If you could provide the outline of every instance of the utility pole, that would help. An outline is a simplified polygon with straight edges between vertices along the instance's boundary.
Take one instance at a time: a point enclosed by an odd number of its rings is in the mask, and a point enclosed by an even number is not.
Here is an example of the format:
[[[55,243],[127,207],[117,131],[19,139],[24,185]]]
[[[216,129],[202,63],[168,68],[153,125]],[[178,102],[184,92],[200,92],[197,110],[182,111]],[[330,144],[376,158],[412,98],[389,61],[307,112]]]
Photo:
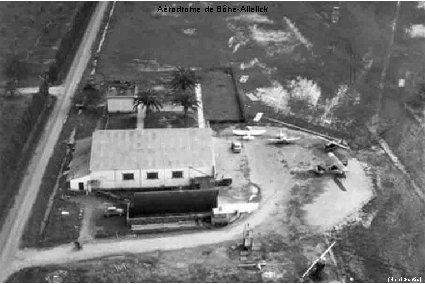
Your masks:
[[[304,274],[302,275],[301,280],[303,280],[306,275],[311,271],[318,262],[319,260],[324,258],[325,257],[327,253],[329,253],[332,248],[336,243],[337,242],[333,242],[320,256],[320,257],[315,260],[310,267],[306,270]]]

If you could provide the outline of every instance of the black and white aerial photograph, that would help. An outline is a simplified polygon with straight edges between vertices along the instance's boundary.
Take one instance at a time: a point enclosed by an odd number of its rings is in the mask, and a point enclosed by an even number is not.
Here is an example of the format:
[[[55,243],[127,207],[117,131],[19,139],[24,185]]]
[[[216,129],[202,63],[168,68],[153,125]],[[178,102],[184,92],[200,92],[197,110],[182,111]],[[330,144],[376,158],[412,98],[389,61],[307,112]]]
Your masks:
[[[384,283],[425,283],[425,2],[409,1],[249,1],[178,1],[0,1],[0,283]]]

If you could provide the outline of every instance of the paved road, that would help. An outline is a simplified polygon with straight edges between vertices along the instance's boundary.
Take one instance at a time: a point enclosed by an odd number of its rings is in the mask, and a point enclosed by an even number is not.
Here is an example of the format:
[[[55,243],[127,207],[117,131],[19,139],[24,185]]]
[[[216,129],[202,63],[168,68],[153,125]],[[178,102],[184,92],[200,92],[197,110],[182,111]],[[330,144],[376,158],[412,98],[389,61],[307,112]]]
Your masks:
[[[43,175],[48,163],[49,159],[53,153],[54,148],[71,105],[71,99],[75,92],[90,59],[92,46],[96,39],[102,22],[103,16],[107,8],[108,2],[99,2],[76,54],[68,75],[65,80],[64,87],[64,92],[62,96],[58,96],[57,102],[47,123],[34,155],[28,166],[27,171],[15,200],[15,204],[11,209],[0,233],[0,281],[4,282],[8,276],[7,272],[12,260],[18,251],[21,237],[26,223],[29,217],[33,205],[37,197]]]

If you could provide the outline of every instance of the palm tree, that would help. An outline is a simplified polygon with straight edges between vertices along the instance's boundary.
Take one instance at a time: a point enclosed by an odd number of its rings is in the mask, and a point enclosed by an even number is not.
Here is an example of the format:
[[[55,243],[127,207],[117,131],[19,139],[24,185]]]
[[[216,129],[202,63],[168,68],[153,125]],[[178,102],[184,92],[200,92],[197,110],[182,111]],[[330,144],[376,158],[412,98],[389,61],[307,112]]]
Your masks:
[[[137,98],[135,100],[134,109],[135,109],[140,105],[142,105],[142,108],[146,108],[146,112],[147,114],[151,111],[153,110],[160,111],[163,107],[162,103],[156,91],[150,90],[145,90],[147,91],[142,91],[137,94]]]
[[[190,89],[192,89],[193,90],[195,86],[198,82],[198,78],[196,76],[194,71],[189,68],[178,67],[176,71],[175,70],[173,74],[173,78],[171,81],[171,88],[176,91],[181,90],[185,92],[186,91]]]
[[[184,114],[184,119],[186,120],[189,109],[191,109],[195,111],[199,107],[199,103],[200,104],[195,95],[187,92],[180,92],[174,99],[174,104],[183,106]]]

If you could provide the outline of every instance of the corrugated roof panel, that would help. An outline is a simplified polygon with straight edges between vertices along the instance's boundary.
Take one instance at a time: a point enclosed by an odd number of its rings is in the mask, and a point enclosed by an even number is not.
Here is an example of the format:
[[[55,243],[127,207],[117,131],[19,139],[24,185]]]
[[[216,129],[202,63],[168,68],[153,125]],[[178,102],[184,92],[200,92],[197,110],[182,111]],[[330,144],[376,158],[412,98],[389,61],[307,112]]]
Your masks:
[[[181,129],[145,129],[123,130],[98,130],[93,133],[90,169],[95,170],[122,169],[132,169],[139,168],[143,169],[156,168],[169,168],[193,166],[197,165],[199,160],[203,160],[203,165],[213,165],[212,157],[213,147],[211,133],[211,129],[207,128],[199,128]]]

